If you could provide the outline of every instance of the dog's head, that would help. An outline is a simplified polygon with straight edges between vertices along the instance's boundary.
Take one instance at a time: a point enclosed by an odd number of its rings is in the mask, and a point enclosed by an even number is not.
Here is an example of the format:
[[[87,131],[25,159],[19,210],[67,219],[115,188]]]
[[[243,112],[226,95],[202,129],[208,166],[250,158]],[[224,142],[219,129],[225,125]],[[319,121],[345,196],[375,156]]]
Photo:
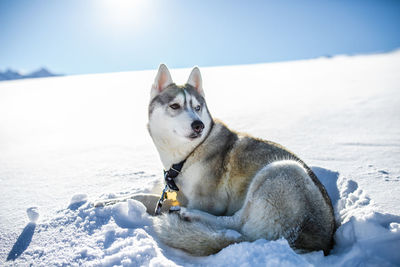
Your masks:
[[[169,70],[165,65],[161,64],[152,87],[149,109],[149,123],[148,125],[151,136],[157,145],[166,146],[165,149],[170,149],[172,153],[178,146],[183,146],[188,148],[197,146],[205,137],[208,133],[212,125],[212,120],[205,102],[200,71],[196,66],[192,71],[186,84],[182,86],[177,86],[172,80]]]

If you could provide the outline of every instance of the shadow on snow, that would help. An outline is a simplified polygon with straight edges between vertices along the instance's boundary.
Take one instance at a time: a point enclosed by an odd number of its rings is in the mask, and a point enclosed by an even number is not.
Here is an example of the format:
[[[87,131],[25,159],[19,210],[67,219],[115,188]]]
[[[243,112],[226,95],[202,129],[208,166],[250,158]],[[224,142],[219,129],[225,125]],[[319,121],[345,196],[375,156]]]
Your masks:
[[[7,261],[17,259],[28,247],[32,240],[33,235],[36,227],[36,223],[30,222],[25,227],[10,251],[7,258]]]

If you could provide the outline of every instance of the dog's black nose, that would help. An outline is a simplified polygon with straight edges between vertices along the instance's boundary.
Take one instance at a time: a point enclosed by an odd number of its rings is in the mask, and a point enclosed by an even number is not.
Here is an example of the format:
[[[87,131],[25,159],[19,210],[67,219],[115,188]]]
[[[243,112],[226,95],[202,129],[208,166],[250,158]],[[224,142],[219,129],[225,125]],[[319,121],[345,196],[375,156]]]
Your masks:
[[[199,133],[197,134],[201,133],[204,128],[204,124],[199,120],[194,121],[191,125],[191,126],[194,132]]]

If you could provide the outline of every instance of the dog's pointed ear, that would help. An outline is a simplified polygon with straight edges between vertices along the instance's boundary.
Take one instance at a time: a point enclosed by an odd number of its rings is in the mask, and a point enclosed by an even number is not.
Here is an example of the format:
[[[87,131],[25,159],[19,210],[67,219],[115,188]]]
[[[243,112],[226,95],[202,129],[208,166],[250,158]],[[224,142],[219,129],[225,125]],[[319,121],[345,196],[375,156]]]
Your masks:
[[[170,73],[166,65],[164,64],[160,64],[154,83],[152,87],[151,94],[151,99],[152,99],[163,90],[171,84],[173,83]]]
[[[191,85],[192,86],[196,89],[198,93],[204,97],[204,93],[202,85],[202,79],[200,71],[198,67],[194,67],[188,79],[187,84]]]

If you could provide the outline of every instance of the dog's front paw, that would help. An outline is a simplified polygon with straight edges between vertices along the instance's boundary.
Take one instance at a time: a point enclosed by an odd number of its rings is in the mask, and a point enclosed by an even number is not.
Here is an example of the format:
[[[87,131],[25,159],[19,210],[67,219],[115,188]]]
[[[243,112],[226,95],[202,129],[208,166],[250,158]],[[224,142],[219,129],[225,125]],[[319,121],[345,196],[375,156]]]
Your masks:
[[[189,222],[191,221],[188,213],[186,208],[182,207],[181,208],[178,212],[178,214],[181,219],[185,221],[189,221]]]
[[[181,209],[181,207],[179,206],[173,206],[169,208],[169,213],[175,213],[180,211]]]
[[[182,220],[190,222],[197,221],[199,221],[201,218],[201,216],[194,211],[193,210],[189,210],[185,208],[181,207],[180,212],[179,210],[179,215]]]
[[[113,205],[122,200],[114,199],[108,199],[110,200],[105,200],[97,201],[94,203],[94,207],[97,208],[105,207],[106,206]]]

